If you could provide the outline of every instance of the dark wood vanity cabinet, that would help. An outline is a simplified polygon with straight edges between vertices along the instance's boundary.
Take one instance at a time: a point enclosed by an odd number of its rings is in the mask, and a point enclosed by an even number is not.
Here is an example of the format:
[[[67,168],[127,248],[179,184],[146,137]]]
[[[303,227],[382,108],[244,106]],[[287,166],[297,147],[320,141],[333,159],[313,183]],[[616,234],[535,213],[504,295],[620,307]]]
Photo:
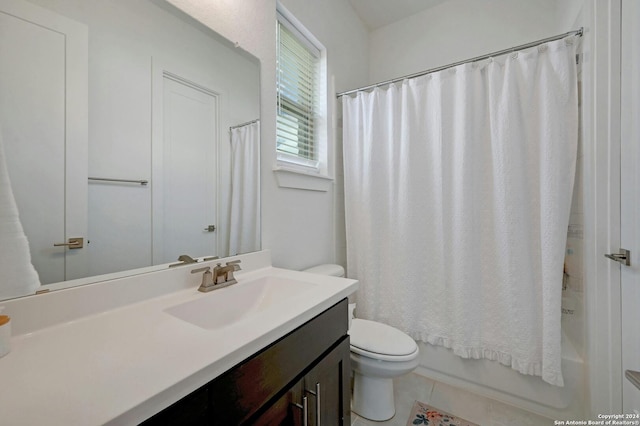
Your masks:
[[[302,425],[317,426],[350,425],[350,358],[347,309],[347,300],[344,299],[282,338],[181,400],[144,422],[144,426],[155,425]]]
[[[259,425],[314,425],[350,425],[349,390],[344,388],[344,384],[348,382],[350,373],[349,366],[349,338],[345,338],[325,356],[300,380],[287,389],[282,396],[259,412],[246,424]]]

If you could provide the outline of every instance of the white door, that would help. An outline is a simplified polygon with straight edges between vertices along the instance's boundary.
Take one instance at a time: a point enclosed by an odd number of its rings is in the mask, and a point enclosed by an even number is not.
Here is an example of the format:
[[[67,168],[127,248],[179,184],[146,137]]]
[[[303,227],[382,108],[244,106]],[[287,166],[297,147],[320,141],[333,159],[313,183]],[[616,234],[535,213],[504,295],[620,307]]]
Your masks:
[[[87,214],[87,27],[21,0],[0,0],[0,120],[11,182],[22,224],[29,241],[32,260],[43,285],[83,276],[86,269],[85,249],[71,250],[64,246],[54,247],[55,243],[65,243],[71,237],[84,237],[86,245]]]
[[[640,2],[636,0],[623,0],[622,5],[622,45],[621,106],[622,115],[621,144],[621,246],[631,251],[631,266],[621,266],[622,358],[623,375],[626,370],[640,371],[640,218],[640,25]],[[640,389],[636,388],[629,380],[623,377],[623,412],[628,413],[640,413]]]
[[[217,255],[217,184],[218,98],[214,93],[202,87],[166,74],[163,79],[163,96],[162,161],[159,167],[162,178],[155,183],[154,194],[160,195],[162,202],[162,209],[154,208],[154,264],[176,261],[179,255],[184,254],[197,257]]]

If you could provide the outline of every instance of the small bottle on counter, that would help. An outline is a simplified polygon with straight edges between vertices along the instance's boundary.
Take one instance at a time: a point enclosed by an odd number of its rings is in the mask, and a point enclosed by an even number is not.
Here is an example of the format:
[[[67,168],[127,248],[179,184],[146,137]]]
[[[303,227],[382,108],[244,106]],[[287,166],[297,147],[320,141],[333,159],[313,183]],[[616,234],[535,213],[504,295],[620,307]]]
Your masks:
[[[0,315],[0,358],[8,354],[11,349],[10,345],[11,331],[11,326],[10,317],[5,315]]]

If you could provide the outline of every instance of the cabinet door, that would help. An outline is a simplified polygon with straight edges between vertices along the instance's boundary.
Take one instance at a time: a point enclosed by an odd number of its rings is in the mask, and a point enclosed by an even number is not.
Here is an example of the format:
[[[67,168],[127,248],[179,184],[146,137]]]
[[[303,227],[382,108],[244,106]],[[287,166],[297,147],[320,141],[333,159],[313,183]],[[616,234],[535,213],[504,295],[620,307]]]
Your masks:
[[[259,416],[255,421],[248,423],[257,426],[301,426],[305,425],[304,420],[304,415],[308,408],[308,397],[305,402],[303,391],[303,382],[300,380],[290,388],[279,398],[268,407],[266,411]]]
[[[261,426],[280,425],[327,426],[350,425],[350,394],[349,389],[350,371],[350,353],[348,336],[344,336],[336,346],[317,361],[314,367],[282,396],[273,403],[254,421],[248,423]]]
[[[350,367],[350,355],[349,336],[344,336],[338,345],[323,358],[318,363],[303,379],[304,391],[308,399],[308,424],[317,426],[342,425],[347,426],[351,424],[350,417],[350,389],[349,385],[351,368]]]
[[[345,299],[335,305],[289,334],[215,379],[211,384],[211,404],[212,416],[222,425],[254,424],[256,420],[272,401],[277,399],[290,384],[299,381],[327,353],[346,337],[348,324],[347,313],[347,300]],[[309,398],[310,405],[314,402]]]

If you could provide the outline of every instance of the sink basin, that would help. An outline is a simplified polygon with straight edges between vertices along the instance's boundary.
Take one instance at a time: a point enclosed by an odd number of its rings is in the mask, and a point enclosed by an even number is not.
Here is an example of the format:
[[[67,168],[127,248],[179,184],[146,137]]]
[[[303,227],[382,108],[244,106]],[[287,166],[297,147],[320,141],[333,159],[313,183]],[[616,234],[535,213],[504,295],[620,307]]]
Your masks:
[[[286,300],[315,288],[315,284],[290,279],[271,276],[265,276],[250,281],[242,282],[217,290],[212,291],[195,300],[171,307],[163,311],[179,319],[208,330],[223,328],[254,314],[278,306],[286,306]]]

